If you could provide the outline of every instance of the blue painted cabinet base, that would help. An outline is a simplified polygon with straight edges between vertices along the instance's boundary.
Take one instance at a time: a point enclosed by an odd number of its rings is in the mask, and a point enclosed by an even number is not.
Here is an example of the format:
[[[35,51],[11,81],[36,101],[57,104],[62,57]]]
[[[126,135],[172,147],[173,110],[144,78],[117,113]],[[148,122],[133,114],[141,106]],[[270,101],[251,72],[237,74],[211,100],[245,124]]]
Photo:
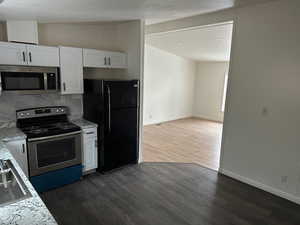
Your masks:
[[[60,187],[67,184],[73,183],[81,179],[82,173],[82,165],[77,165],[70,167],[61,169],[54,171],[49,172],[41,175],[30,177],[30,180],[37,192],[43,192],[56,188]]]

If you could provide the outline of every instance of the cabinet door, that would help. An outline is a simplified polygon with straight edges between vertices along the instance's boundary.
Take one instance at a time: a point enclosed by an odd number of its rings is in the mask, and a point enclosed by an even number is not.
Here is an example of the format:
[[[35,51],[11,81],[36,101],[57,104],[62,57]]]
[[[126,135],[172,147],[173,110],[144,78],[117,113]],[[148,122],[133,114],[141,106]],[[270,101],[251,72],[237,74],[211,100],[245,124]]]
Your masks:
[[[108,59],[106,56],[106,51],[103,51],[91,49],[83,49],[83,66],[86,67],[102,68],[106,68],[108,65]]]
[[[27,65],[26,49],[26,45],[13,43],[5,42],[0,42],[0,64],[5,65]]]
[[[23,171],[26,176],[28,177],[29,174],[28,169],[27,153],[27,149],[26,140],[24,139],[25,140],[21,140],[11,141],[6,143],[8,148],[15,159]]]
[[[84,172],[92,170],[97,168],[98,166],[98,159],[97,136],[97,132],[96,127],[95,129],[89,130],[84,130],[83,135],[83,150],[84,148],[83,155],[83,162],[84,168],[83,170]]]
[[[127,68],[127,55],[125,53],[115,52],[108,52],[107,55],[109,63],[109,67],[112,68]]]
[[[56,47],[41,46],[31,45],[27,45],[27,51],[28,61],[28,65],[35,66],[44,66],[55,67],[59,67],[59,49]]]
[[[82,94],[83,92],[83,65],[82,50],[81,48],[61,47],[59,49],[60,54],[60,58],[61,90],[62,94]]]

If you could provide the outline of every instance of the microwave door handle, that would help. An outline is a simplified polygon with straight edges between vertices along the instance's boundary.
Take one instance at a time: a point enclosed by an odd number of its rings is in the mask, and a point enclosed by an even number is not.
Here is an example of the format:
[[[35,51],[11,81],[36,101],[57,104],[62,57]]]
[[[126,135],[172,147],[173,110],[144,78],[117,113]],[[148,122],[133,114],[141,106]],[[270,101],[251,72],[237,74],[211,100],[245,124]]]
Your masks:
[[[47,73],[44,73],[44,90],[48,90],[48,80]]]

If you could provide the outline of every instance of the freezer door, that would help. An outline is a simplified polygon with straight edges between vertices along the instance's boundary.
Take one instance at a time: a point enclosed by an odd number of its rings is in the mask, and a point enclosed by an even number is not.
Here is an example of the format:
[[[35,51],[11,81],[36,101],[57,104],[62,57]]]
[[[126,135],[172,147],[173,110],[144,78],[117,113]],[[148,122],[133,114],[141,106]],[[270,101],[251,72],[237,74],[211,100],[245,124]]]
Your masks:
[[[106,93],[108,92],[110,100],[110,105],[111,109],[126,108],[135,108],[139,106],[139,83],[136,79],[132,81],[104,81],[104,88]]]

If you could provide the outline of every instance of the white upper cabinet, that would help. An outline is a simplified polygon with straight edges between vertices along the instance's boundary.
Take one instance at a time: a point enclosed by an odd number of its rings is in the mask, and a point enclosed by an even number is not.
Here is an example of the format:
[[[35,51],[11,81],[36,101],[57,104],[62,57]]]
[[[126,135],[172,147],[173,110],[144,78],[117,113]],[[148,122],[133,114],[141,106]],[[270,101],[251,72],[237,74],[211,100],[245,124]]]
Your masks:
[[[61,90],[62,94],[82,94],[83,92],[83,64],[82,49],[80,48],[65,47],[61,47],[59,48],[60,60],[60,64],[61,86]]]
[[[27,65],[26,45],[22,44],[11,43],[7,42],[0,42],[0,64],[5,65]]]
[[[127,58],[125,53],[115,52],[108,52],[106,57],[108,58],[108,63],[110,68],[126,68],[127,66]]]
[[[106,51],[91,49],[83,49],[83,65],[84,67],[105,68],[127,68],[127,57],[125,53],[116,52]]]
[[[44,66],[55,67],[59,67],[59,49],[56,47],[43,46],[35,45],[27,45],[27,51],[28,57],[27,62],[28,60],[28,65],[35,66]]]
[[[105,68],[107,63],[105,53],[107,52],[93,49],[83,49],[83,66],[86,67],[103,68]]]
[[[0,42],[0,64],[5,65],[21,65],[40,66],[59,67],[59,51],[57,47],[53,47],[33,45],[20,44],[7,42]]]

